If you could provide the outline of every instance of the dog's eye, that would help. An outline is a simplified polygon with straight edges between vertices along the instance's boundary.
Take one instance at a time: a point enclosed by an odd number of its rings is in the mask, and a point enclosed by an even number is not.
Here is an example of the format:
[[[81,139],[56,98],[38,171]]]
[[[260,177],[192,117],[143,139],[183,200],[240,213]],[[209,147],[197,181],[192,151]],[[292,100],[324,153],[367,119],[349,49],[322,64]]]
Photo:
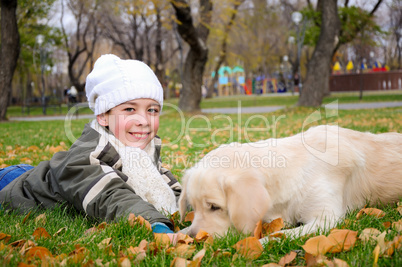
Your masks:
[[[216,211],[222,209],[220,207],[214,204],[210,204],[210,208],[212,211]]]

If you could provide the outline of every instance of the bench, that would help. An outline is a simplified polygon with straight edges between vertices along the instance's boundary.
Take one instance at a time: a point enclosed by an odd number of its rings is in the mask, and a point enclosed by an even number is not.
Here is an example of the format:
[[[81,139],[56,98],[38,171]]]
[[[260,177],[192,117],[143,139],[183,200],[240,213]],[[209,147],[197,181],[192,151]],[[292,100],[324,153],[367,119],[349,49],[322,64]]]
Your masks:
[[[46,115],[47,111],[47,109],[52,108],[54,112],[59,111],[57,112],[62,113],[62,103],[61,99],[55,96],[46,96],[45,99],[45,105],[41,104],[43,103],[41,98],[37,97],[26,99],[26,100],[22,107],[22,114],[26,114],[29,115],[31,111],[31,109],[38,108],[42,108],[43,110],[44,115]]]

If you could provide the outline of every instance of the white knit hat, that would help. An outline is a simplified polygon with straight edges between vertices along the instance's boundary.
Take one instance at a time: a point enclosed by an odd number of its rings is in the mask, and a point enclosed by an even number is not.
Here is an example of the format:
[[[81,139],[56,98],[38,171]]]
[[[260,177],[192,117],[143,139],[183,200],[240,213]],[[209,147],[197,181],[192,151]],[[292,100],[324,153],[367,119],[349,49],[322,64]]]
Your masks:
[[[123,60],[113,54],[102,55],[95,63],[93,69],[86,79],[86,95],[89,103],[89,107],[94,111],[95,115],[99,115],[108,111],[114,107],[130,100],[142,98],[147,98],[152,99],[158,102],[162,109],[163,103],[163,89],[156,76],[149,66],[142,62],[137,60]]]

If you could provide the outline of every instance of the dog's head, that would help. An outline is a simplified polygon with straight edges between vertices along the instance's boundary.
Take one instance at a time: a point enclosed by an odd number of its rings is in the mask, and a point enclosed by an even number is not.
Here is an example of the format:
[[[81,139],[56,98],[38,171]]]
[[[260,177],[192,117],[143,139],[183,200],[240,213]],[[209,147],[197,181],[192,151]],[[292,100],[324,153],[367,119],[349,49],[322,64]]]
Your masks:
[[[201,229],[213,235],[224,235],[231,226],[241,232],[248,233],[253,231],[258,221],[263,218],[270,205],[270,198],[265,186],[265,179],[260,171],[247,168],[235,168],[232,166],[212,166],[202,160],[194,167],[186,171],[182,181],[183,187],[179,202],[179,211],[183,219],[189,204],[194,209],[194,218],[192,224],[189,229],[189,235],[196,235]]]

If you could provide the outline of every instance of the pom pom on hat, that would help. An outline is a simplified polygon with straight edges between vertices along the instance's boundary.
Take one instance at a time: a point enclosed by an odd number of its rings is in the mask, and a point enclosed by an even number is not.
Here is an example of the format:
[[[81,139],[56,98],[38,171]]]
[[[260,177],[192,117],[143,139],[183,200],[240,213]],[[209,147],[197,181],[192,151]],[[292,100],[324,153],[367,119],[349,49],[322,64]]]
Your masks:
[[[135,60],[123,60],[116,56],[111,54],[101,56],[95,63],[93,69],[86,79],[86,95],[89,103],[89,107],[94,111],[95,115],[99,115],[108,111],[114,107],[131,100],[143,98],[147,98],[152,99],[158,102],[162,109],[163,103],[163,89],[158,79],[150,67],[141,61]]]

